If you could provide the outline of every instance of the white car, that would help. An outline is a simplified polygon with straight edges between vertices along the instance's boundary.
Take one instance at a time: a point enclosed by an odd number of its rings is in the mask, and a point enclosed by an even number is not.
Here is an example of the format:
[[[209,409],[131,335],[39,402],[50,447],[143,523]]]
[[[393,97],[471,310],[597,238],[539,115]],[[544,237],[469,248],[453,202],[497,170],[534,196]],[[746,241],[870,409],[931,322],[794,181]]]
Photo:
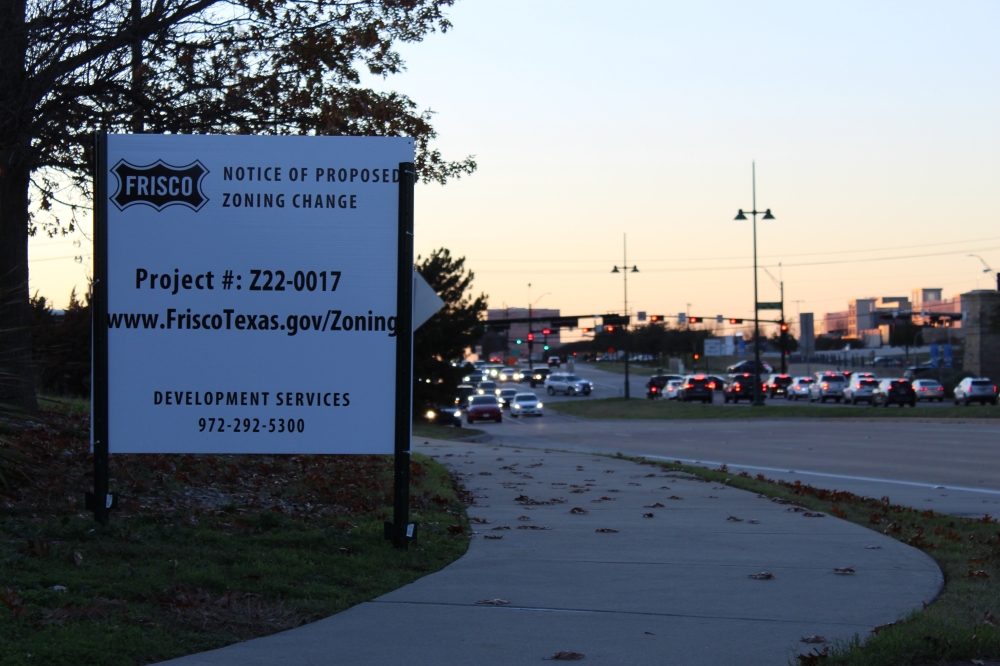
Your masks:
[[[502,382],[516,382],[518,374],[516,369],[512,368],[504,368],[499,371],[497,379]]]
[[[554,395],[557,393],[563,393],[568,396],[575,395],[589,395],[593,389],[593,385],[590,381],[585,380],[574,374],[562,373],[552,373],[545,381],[546,392],[550,395]]]
[[[516,417],[532,415],[543,416],[543,404],[534,393],[520,393],[515,395],[511,403],[510,411],[511,417]]]
[[[818,400],[824,404],[828,399],[832,399],[838,403],[843,399],[846,382],[846,378],[841,374],[817,372],[813,382],[810,386],[810,402]]]
[[[678,393],[684,383],[683,380],[669,380],[663,390],[662,397],[669,400],[671,399],[676,400],[678,397]]]
[[[929,379],[919,379],[911,382],[916,394],[916,399],[918,402],[923,400],[943,402],[945,395],[945,389],[937,380]]]
[[[788,386],[785,397],[789,400],[799,400],[803,398],[810,399],[810,387],[813,381],[810,377],[802,376],[793,378],[792,383]]]
[[[852,375],[852,380],[845,387],[843,393],[844,401],[855,405],[862,400],[871,404],[873,391],[879,386],[879,381],[873,377]]]
[[[954,388],[954,400],[955,404],[963,404],[967,406],[972,402],[978,402],[983,405],[988,402],[996,406],[998,402],[997,395],[997,386],[987,378],[970,378],[966,377]]]

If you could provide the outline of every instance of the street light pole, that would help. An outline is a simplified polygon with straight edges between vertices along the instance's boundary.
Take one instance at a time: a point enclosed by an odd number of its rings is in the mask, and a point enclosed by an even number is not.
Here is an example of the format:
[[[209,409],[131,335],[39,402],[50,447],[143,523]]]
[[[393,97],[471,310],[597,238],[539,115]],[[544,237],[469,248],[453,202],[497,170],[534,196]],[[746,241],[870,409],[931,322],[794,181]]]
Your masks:
[[[627,236],[623,233],[623,267],[614,266],[612,273],[622,272],[624,284],[624,311],[625,323],[623,327],[625,333],[624,390],[624,399],[630,399],[629,364],[629,332],[628,328],[629,320],[627,296],[627,276],[629,272],[638,273],[637,266],[627,266]]]
[[[753,253],[754,275],[754,292],[755,356],[753,406],[765,406],[761,390],[760,369],[761,362],[760,357],[760,341],[759,318],[757,252],[756,219],[757,214],[762,214],[762,220],[771,220],[775,219],[769,208],[762,212],[756,211],[755,171],[755,163],[752,164],[753,210],[748,212],[753,216]],[[733,219],[738,220],[747,220],[746,215],[743,210],[739,208],[738,215]]]

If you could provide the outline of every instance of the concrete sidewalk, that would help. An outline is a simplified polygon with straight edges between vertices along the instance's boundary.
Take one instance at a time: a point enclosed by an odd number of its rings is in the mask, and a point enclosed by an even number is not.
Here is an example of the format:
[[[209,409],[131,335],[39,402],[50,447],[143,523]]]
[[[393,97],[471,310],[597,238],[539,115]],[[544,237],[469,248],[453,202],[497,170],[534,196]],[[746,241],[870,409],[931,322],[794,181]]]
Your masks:
[[[490,665],[533,664],[562,650],[582,653],[590,664],[783,665],[799,654],[820,646],[802,643],[800,638],[819,635],[831,640],[868,635],[873,627],[893,621],[935,598],[944,581],[933,559],[888,537],[829,516],[810,516],[753,494],[621,460],[480,444],[417,440],[413,449],[436,457],[461,476],[477,498],[468,515],[481,520],[467,554],[446,569],[370,602],[298,629],[165,663],[175,666],[230,666],[366,664]],[[835,567],[853,567],[854,575],[837,575]],[[758,580],[747,577],[762,572],[773,574],[773,579]],[[508,602],[497,607],[477,602],[497,599]]]

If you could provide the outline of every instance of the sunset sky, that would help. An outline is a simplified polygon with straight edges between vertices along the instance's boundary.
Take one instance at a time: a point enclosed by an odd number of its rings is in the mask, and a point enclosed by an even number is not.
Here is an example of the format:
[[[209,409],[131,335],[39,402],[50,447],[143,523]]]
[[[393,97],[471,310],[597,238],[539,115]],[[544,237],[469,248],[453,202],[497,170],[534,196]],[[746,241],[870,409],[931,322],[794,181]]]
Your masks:
[[[907,295],[916,287],[943,287],[946,296],[995,284],[973,252],[1000,270],[1000,215],[994,195],[1000,181],[1000,46],[995,33],[1000,17],[998,3],[600,2],[537,0],[459,0],[449,14],[455,29],[401,49],[409,71],[386,80],[366,78],[366,84],[403,93],[436,112],[437,148],[454,160],[474,153],[479,172],[444,186],[418,186],[416,248],[422,254],[442,246],[467,259],[492,307],[525,307],[530,299],[566,314],[622,311],[622,278],[610,270],[622,261],[622,237],[628,234],[628,261],[641,271],[629,276],[629,307],[668,316],[686,310],[695,315],[753,316],[751,223],[733,221],[738,208],[751,209],[751,162],[756,159],[758,209],[770,208],[777,220],[758,223],[759,263],[784,280],[788,313],[843,310],[851,297]],[[74,283],[83,288],[91,250],[86,238],[31,241],[32,287],[62,306]],[[778,300],[778,288],[760,271],[761,300]]]

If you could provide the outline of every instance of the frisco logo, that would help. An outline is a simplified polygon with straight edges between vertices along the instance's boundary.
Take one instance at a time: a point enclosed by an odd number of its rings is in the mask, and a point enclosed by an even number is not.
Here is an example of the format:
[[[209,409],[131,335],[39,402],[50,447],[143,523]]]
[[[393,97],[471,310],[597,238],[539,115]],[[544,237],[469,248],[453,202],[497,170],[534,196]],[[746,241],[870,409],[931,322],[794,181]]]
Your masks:
[[[121,211],[133,205],[141,204],[150,206],[159,211],[171,205],[183,205],[197,212],[208,200],[202,189],[202,182],[208,170],[197,160],[187,165],[179,167],[171,165],[159,160],[149,165],[137,166],[121,160],[111,169],[118,182],[116,193],[111,196],[111,200]]]

